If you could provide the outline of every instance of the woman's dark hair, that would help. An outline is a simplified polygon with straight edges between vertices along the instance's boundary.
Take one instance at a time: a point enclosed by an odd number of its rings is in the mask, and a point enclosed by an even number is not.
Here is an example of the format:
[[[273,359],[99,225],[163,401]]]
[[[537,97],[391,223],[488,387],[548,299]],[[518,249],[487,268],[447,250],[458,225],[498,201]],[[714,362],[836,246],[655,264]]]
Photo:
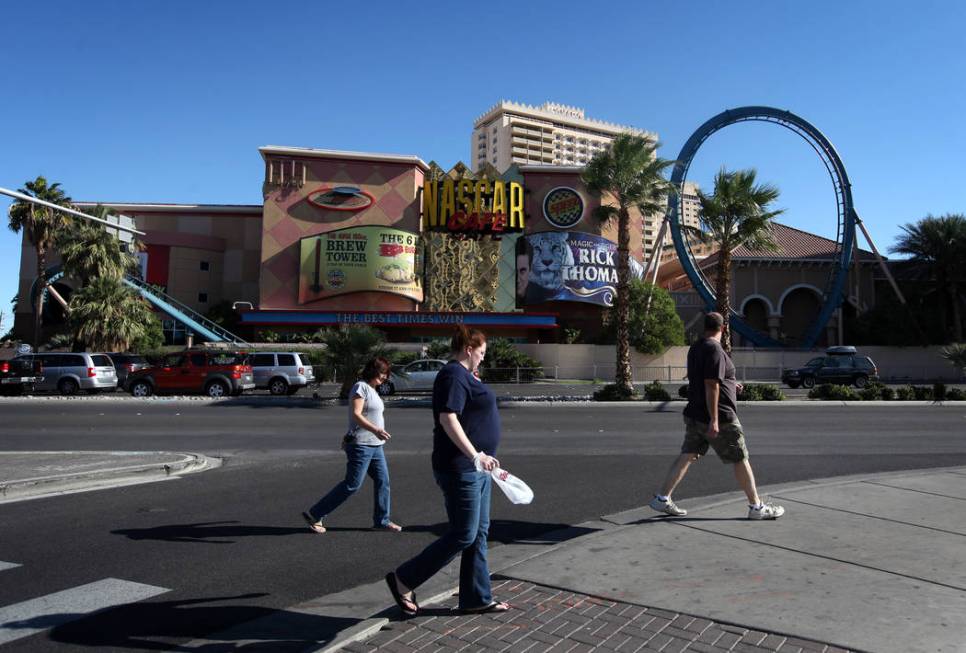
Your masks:
[[[391,371],[391,364],[385,357],[375,357],[368,361],[362,371],[361,376],[362,380],[369,381],[384,373],[387,374]]]
[[[451,340],[451,351],[455,353],[461,352],[467,347],[477,348],[486,342],[486,336],[481,330],[474,328],[469,328],[461,324],[456,327],[456,331]]]

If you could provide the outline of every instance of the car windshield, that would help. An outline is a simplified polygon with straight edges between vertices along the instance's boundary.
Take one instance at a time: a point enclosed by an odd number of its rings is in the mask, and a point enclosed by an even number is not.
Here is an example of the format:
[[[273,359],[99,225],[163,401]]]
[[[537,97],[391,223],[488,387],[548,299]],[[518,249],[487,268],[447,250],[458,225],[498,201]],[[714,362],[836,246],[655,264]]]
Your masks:
[[[806,363],[805,367],[821,367],[824,361],[824,357],[818,357],[812,359]]]

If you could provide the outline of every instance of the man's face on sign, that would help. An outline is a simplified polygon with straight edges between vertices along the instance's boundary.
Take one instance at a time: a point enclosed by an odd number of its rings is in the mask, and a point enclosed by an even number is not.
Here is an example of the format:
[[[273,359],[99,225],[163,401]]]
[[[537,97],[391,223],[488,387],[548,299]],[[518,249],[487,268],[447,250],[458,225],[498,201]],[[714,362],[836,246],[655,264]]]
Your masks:
[[[528,256],[525,254],[521,254],[516,256],[516,263],[517,295],[523,297],[526,293],[526,288],[529,281],[530,265]]]

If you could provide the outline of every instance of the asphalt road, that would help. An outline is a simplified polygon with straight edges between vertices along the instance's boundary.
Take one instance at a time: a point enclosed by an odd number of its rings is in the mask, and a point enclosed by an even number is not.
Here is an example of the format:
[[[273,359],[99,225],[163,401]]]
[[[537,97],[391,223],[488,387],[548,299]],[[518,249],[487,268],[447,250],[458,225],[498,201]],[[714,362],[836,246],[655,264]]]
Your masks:
[[[305,529],[298,514],[341,478],[345,459],[337,447],[347,419],[344,406],[292,407],[170,402],[70,402],[4,403],[0,450],[158,450],[199,452],[225,458],[221,468],[171,481],[0,505],[0,560],[22,565],[2,572],[0,607],[112,577],[169,590],[164,594],[0,646],[5,651],[162,650],[309,599],[379,579],[387,570],[419,551],[443,529],[444,513],[429,467],[431,413],[425,408],[389,407],[386,424],[394,436],[387,449],[392,477],[393,519],[407,527],[401,535],[369,531],[373,497],[369,485],[327,520],[330,532],[319,537]],[[499,457],[506,468],[525,479],[537,493],[532,506],[513,506],[495,494],[491,538],[495,544],[524,538],[646,503],[681,444],[680,403],[655,412],[641,407],[557,404],[501,408],[504,433]],[[966,406],[755,406],[741,411],[759,484],[869,472],[966,464]],[[676,494],[678,500],[734,489],[730,468],[711,458],[695,467]]]

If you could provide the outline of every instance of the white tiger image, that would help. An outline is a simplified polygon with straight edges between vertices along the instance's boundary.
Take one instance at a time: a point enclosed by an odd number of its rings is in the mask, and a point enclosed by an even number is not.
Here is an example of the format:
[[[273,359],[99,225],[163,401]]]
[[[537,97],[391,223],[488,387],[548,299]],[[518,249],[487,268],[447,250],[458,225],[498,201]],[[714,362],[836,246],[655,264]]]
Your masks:
[[[532,255],[529,279],[526,296],[527,303],[537,303],[548,299],[558,294],[564,287],[564,270],[575,265],[573,253],[567,241],[567,234],[560,232],[545,232],[532,235],[527,240],[532,249]]]

